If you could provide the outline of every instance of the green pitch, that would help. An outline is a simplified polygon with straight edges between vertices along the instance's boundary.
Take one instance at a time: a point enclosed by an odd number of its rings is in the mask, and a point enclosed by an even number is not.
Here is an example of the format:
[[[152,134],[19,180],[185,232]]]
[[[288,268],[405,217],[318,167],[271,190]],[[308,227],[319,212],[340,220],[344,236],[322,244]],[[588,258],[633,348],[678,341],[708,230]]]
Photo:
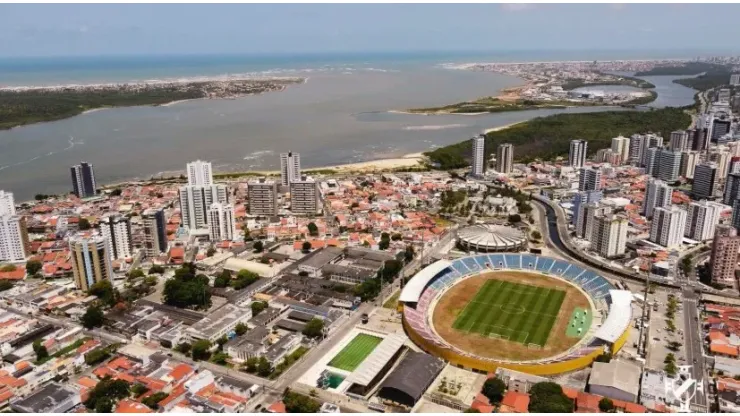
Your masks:
[[[377,346],[382,340],[382,338],[360,333],[328,363],[329,366],[348,371],[354,371]]]
[[[566,330],[566,336],[574,338],[580,338],[584,336],[591,325],[593,314],[585,309],[581,308],[575,308],[569,320],[567,329]]]
[[[497,337],[524,344],[533,344],[543,347],[546,343],[552,327],[555,322],[566,293],[557,289],[541,287],[495,280],[489,280],[481,288],[474,297],[465,307],[453,324],[453,328],[468,333],[475,333],[488,337]]]

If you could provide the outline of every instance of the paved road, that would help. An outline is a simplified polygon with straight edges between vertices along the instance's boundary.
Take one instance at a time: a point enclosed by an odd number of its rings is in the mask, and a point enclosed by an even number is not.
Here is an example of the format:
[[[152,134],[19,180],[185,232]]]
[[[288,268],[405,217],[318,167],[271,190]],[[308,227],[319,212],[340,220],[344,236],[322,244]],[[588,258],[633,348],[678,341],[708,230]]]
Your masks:
[[[704,385],[705,392],[707,387],[705,372],[706,365],[703,350],[703,345],[702,332],[699,325],[698,298],[692,287],[688,287],[683,290],[683,305],[684,327],[685,340],[684,340],[687,362],[687,364],[692,366],[691,371],[692,378],[696,380],[701,380]],[[693,404],[705,407],[708,405],[705,394],[697,394],[694,399]]]

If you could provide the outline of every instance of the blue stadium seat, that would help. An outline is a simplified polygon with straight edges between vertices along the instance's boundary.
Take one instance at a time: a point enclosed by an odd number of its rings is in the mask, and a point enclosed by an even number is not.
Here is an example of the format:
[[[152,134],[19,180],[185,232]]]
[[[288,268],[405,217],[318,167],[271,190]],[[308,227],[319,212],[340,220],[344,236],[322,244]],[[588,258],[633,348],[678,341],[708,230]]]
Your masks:
[[[575,279],[584,272],[584,269],[574,264],[571,264],[569,268],[563,273],[563,278],[564,276],[567,280],[571,281]]]
[[[506,266],[504,262],[504,256],[500,254],[495,254],[487,256],[489,257],[489,261],[493,268],[500,269],[505,267]]]
[[[482,255],[484,256],[475,256],[474,258],[476,262],[481,268],[482,269],[487,269],[486,263],[489,263],[488,256],[486,255]]]
[[[537,261],[536,269],[541,272],[546,273],[548,273],[554,262],[554,260],[550,258],[544,257],[539,257]]]
[[[565,272],[570,265],[570,264],[564,261],[560,260],[555,260],[555,261],[551,269],[550,268],[550,273],[555,275],[560,276]]]
[[[477,272],[481,270],[481,267],[475,262],[474,258],[470,257],[466,257],[468,258],[463,258],[462,261],[468,268],[471,272]]]
[[[521,267],[521,255],[515,254],[506,254],[504,255],[505,259],[507,268],[512,269],[520,269]]]
[[[523,269],[535,269],[537,261],[537,259],[534,255],[528,254],[524,254],[520,256],[521,258],[521,265]]]
[[[466,275],[471,272],[463,265],[462,261],[457,260],[453,262],[452,267],[454,270],[458,272],[461,276]]]

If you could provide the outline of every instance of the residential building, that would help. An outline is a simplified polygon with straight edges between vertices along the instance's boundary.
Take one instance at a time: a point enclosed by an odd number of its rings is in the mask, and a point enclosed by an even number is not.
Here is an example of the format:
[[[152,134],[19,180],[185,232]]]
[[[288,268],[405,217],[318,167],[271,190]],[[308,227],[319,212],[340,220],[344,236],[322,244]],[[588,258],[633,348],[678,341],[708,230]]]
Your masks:
[[[227,303],[207,315],[202,319],[186,329],[186,333],[193,341],[202,340],[208,340],[214,343],[223,336],[227,336],[234,331],[236,326],[240,323],[246,323],[252,316],[251,309],[247,308],[242,308]]]
[[[712,281],[715,283],[727,286],[734,286],[736,281],[735,276],[735,271],[737,267],[738,253],[740,249],[740,239],[735,228],[725,225],[721,225],[716,227],[710,258],[710,265]]]
[[[483,175],[485,171],[486,160],[485,155],[485,134],[481,134],[471,139],[472,159],[472,166],[471,175],[479,177]]]
[[[0,190],[0,261],[17,262],[21,262],[25,260],[30,251],[30,246],[24,217],[17,215],[14,203],[14,198],[12,193]]]
[[[291,183],[290,186],[291,212],[296,215],[307,215],[311,216],[315,215],[321,211],[320,199],[320,195],[317,183],[312,179],[303,177],[301,180]]]
[[[70,168],[74,194],[80,198],[84,198],[94,196],[97,194],[96,184],[93,165],[86,162],[82,162],[78,165],[75,165]]]
[[[694,174],[694,180],[692,186],[692,195],[698,199],[703,199],[712,198],[716,189],[718,181],[718,167],[716,163],[710,162],[703,163],[696,166]]]
[[[704,200],[697,202],[695,201],[690,203],[688,208],[687,219],[685,230],[685,236],[696,241],[705,241],[713,238],[715,232],[715,228],[719,222],[720,216],[723,209],[723,205],[715,202]]]
[[[592,236],[590,240],[592,250],[596,252],[601,256],[607,258],[611,258],[624,255],[626,248],[628,221],[624,216],[609,213],[607,214],[596,215],[593,219]]]
[[[133,247],[131,233],[131,223],[129,218],[116,215],[112,215],[101,218],[100,229],[102,236],[108,241],[108,251],[112,260],[129,258],[133,256]]]
[[[88,237],[81,235],[70,238],[69,243],[74,279],[77,288],[86,292],[95,283],[104,280],[111,280],[113,276],[111,262],[111,257],[109,253],[109,244],[106,238],[102,236],[96,236]]]
[[[652,218],[654,209],[661,207],[667,207],[671,206],[673,189],[668,184],[661,180],[652,178],[649,178],[646,185],[645,195],[641,211],[642,215],[649,219]]]
[[[600,191],[583,191],[579,192],[574,196],[573,203],[573,214],[571,219],[571,223],[576,226],[582,214],[586,204],[599,202],[602,198],[604,192]]]
[[[647,134],[643,136],[644,138],[642,141],[643,146],[642,151],[641,166],[647,166],[648,164],[647,162],[648,150],[652,149],[656,149],[660,150],[663,146],[663,138],[654,134]]]
[[[501,173],[508,174],[512,172],[513,168],[513,153],[514,149],[512,144],[505,143],[498,146],[497,153],[496,166],[496,170]]]
[[[278,192],[276,182],[262,178],[261,179],[248,182],[248,194],[249,214],[260,216],[272,216],[277,215],[278,207]]]
[[[62,414],[68,412],[81,403],[80,392],[75,388],[69,385],[61,384],[55,382],[47,384],[28,395],[18,400],[13,401],[10,406],[13,412],[42,414],[49,413]]]
[[[673,131],[671,134],[669,144],[669,149],[673,151],[681,152],[690,150],[690,146],[689,133],[683,130]]]
[[[739,232],[740,230],[740,198],[733,200],[733,206],[731,223],[733,227],[735,227]]]
[[[720,146],[713,151],[709,153],[709,161],[716,163],[717,167],[717,180],[724,180],[729,170],[730,161],[732,156],[728,150],[725,146]]]
[[[600,190],[602,187],[602,173],[599,168],[591,167],[581,167],[579,170],[579,191],[589,191]]]
[[[13,193],[0,190],[0,215],[16,215],[16,211],[14,203],[14,198]]]
[[[730,85],[733,86],[740,86],[740,73],[732,73],[730,77]]]
[[[193,186],[209,186],[213,185],[212,166],[211,162],[197,160],[187,164],[187,169],[188,185]]]
[[[693,130],[693,135],[692,150],[702,152],[707,149],[709,145],[709,141],[708,130],[707,128],[697,128]]]
[[[659,151],[659,166],[657,175],[652,175],[666,182],[672,183],[678,180],[681,161],[681,152],[677,151],[663,150]]]
[[[215,241],[234,240],[236,234],[234,214],[234,207],[230,204],[213,203],[209,209],[209,236],[211,241]]]
[[[630,155],[630,139],[626,137],[620,136],[611,139],[611,149],[613,153],[620,156],[621,161],[625,162],[629,159]]]
[[[650,148],[645,151],[644,155],[643,164],[645,168],[645,173],[649,175],[657,178],[659,174],[660,158],[661,148]]]
[[[161,208],[157,209],[147,209],[142,214],[142,222],[144,233],[144,249],[146,256],[151,258],[156,257],[167,251],[168,243],[166,229],[166,222],[164,209]]]
[[[686,151],[681,153],[681,163],[679,171],[679,175],[687,179],[693,179],[695,174],[695,168],[699,161],[699,152],[695,151]]]
[[[728,170],[728,175],[731,174],[736,173],[740,173],[740,156],[733,156],[730,160],[730,162]],[[735,143],[739,145],[739,146],[736,146],[736,149],[740,150],[740,146],[740,142],[733,142]]]
[[[714,142],[718,141],[719,138],[725,135],[730,132],[731,124],[731,120],[722,116],[721,118],[714,118],[712,122],[711,139]]]
[[[643,158],[643,153],[645,146],[646,137],[643,135],[635,134],[631,136],[630,141],[628,163],[635,165],[641,165]]]
[[[687,215],[686,211],[676,206],[657,208],[654,210],[650,233],[649,241],[660,245],[670,249],[679,247],[683,238]]]
[[[280,154],[281,174],[281,186],[288,186],[293,182],[301,179],[300,153],[289,152]]]
[[[208,185],[204,186],[198,185],[187,185],[179,188],[179,198],[181,210],[182,225],[188,227],[191,231],[199,229],[208,229],[208,208],[214,203],[218,203],[225,204],[229,202],[229,193],[226,185]]]
[[[726,205],[733,206],[734,202],[740,194],[740,173],[732,173],[727,176],[722,202]]]
[[[635,403],[639,396],[641,371],[641,366],[634,362],[623,360],[612,360],[608,363],[598,362],[594,362],[588,383],[588,391],[593,394],[607,397],[613,400],[618,400],[631,403]]]
[[[579,216],[579,220],[576,225],[576,236],[591,241],[593,232],[594,218],[598,215],[603,215],[612,211],[609,207],[601,206],[597,203],[588,203],[584,206],[582,215]]]
[[[586,140],[577,140],[571,140],[570,144],[569,157],[569,165],[574,168],[579,168],[585,165],[587,155],[587,151],[588,143]]]

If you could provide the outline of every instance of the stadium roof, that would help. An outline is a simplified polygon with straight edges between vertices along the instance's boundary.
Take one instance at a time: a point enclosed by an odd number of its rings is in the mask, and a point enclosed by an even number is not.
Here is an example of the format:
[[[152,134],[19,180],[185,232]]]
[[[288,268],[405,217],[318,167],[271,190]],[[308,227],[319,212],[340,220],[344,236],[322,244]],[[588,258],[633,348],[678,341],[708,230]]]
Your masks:
[[[458,231],[458,238],[463,242],[469,245],[481,246],[493,249],[504,249],[521,245],[526,241],[526,237],[523,232],[515,228],[501,225],[489,224],[479,224],[467,227]]]
[[[445,362],[428,354],[416,352],[409,352],[400,363],[381,384],[379,391],[379,396],[383,398],[387,398],[397,402],[412,406],[420,399],[425,391],[445,366]]]
[[[405,286],[399,298],[400,302],[417,302],[426,286],[435,276],[448,267],[452,266],[451,262],[444,260],[440,260],[428,266],[415,275]]]
[[[630,394],[636,397],[639,393],[640,380],[641,376],[641,367],[634,363],[626,361],[617,360],[613,360],[608,363],[594,362],[589,381],[589,386],[595,385],[609,387],[621,390]]]
[[[360,365],[351,374],[348,378],[350,382],[364,386],[368,386],[393,357],[402,347],[407,339],[405,336],[394,334],[385,338]]]
[[[612,343],[614,343],[625,331],[629,327],[631,319],[631,307],[632,295],[630,291],[624,290],[610,290],[609,293],[612,301],[608,316],[602,326],[598,329],[594,335],[597,338]]]

